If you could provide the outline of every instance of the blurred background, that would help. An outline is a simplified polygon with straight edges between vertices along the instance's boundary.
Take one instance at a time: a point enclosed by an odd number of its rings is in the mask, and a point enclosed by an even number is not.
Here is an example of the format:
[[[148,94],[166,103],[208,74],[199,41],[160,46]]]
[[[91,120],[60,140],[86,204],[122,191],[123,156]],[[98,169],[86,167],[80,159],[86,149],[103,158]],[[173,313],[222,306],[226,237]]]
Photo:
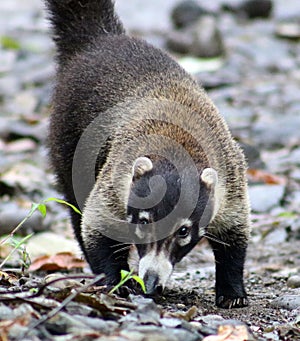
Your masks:
[[[160,1],[120,0],[116,2],[117,10],[128,32],[132,35],[141,37],[170,53],[205,87],[227,121],[234,135],[245,151],[249,164],[249,191],[252,204],[254,225],[253,243],[260,242],[261,247],[274,253],[279,245],[292,240],[296,251],[299,246],[300,230],[300,98],[299,94],[300,80],[300,2],[296,0],[243,0],[189,1],[168,0]],[[46,144],[48,119],[55,72],[54,55],[54,45],[51,40],[42,0],[11,0],[0,2],[0,236],[9,233],[27,214],[32,202],[39,202],[49,197],[62,197],[55,190],[55,179],[48,164]],[[25,235],[33,231],[47,231],[45,244],[52,238],[51,249],[46,251],[42,241],[32,243],[32,254],[47,252],[54,253],[58,250],[76,250],[76,246],[68,239],[71,235],[66,211],[64,207],[54,203],[49,205],[48,213],[45,219],[36,213],[18,233]],[[56,238],[58,232],[61,239],[62,230],[67,239],[61,243]],[[293,261],[300,260],[296,253]],[[38,249],[34,248],[38,244],[42,246]],[[288,252],[293,252],[287,245]]]

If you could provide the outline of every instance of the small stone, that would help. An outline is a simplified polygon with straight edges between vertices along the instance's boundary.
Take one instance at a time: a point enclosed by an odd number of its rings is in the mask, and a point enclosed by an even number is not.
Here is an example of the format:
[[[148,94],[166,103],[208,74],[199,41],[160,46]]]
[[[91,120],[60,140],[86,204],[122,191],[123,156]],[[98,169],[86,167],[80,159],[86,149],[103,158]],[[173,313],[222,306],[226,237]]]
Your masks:
[[[271,14],[273,8],[273,4],[271,0],[246,0],[241,5],[240,10],[246,14],[248,18],[254,19],[255,18],[268,18]]]
[[[180,303],[178,303],[177,306],[177,308],[182,309],[186,308],[186,306],[184,304]]]
[[[23,138],[18,140],[17,140],[7,144],[5,147],[5,152],[10,153],[22,153],[32,151],[36,149],[37,148],[37,144],[31,139],[27,138]]]
[[[237,15],[251,19],[258,18],[266,18],[270,17],[273,8],[273,4],[271,0],[247,0],[238,5],[225,4],[221,7],[225,10],[238,14]]]
[[[284,193],[285,187],[284,185],[268,185],[262,184],[264,185],[254,185],[249,187],[249,193],[252,210],[255,212],[267,212],[273,207],[279,204],[282,198]]]
[[[118,323],[113,321],[106,321],[102,319],[98,318],[94,318],[75,314],[73,316],[76,321],[77,319],[79,323],[83,323],[84,324],[89,328],[93,330],[100,331],[100,332],[108,335],[109,334],[116,330],[118,326]]]
[[[171,16],[172,21],[175,27],[178,28],[184,28],[188,26],[191,26],[194,22],[198,20],[200,16],[204,14],[208,14],[207,10],[206,10],[199,5],[196,1],[192,0],[185,0],[176,5],[172,11]]]
[[[271,303],[271,305],[275,308],[279,308],[289,310],[297,309],[300,305],[300,295],[284,295],[274,299]]]
[[[253,135],[257,145],[263,146],[265,148],[284,147],[296,145],[299,145],[300,141],[299,128],[300,130],[300,117],[299,115],[287,113],[288,114],[276,118],[276,120],[272,119],[265,119],[262,117],[256,122],[253,125]]]
[[[291,39],[296,39],[294,40],[300,39],[300,22],[297,22],[294,21],[290,22],[282,22],[278,24],[277,25],[275,29],[275,33],[278,37],[282,38]]]
[[[14,111],[17,112],[17,111],[23,114],[31,113],[35,111],[36,106],[37,108],[38,100],[32,91],[27,90],[18,93],[13,100],[13,103],[15,107],[16,107]]]
[[[216,18],[210,15],[206,15],[200,17],[193,25],[188,27],[184,30],[171,32],[167,40],[167,47],[173,51],[179,53],[192,55],[196,57],[205,58],[209,58],[218,57],[224,55],[224,48],[222,36],[217,24]]]
[[[9,308],[10,307],[3,305],[5,304],[0,304],[0,321],[3,320],[8,320],[13,319],[15,315],[14,316],[14,312],[13,309]]]
[[[264,167],[264,163],[261,158],[259,149],[254,146],[243,142],[239,142],[240,147],[243,149],[246,158],[247,164],[248,162],[248,167],[253,169],[262,168]]]
[[[177,328],[181,326],[183,321],[178,318],[161,318],[160,320],[160,324],[165,327],[172,328]]]
[[[270,245],[277,245],[282,243],[286,241],[288,237],[288,236],[287,232],[285,228],[277,228],[275,229],[266,235],[265,240],[265,244]]]
[[[298,275],[294,275],[290,277],[289,278],[287,281],[287,286],[291,288],[300,288],[300,276]]]

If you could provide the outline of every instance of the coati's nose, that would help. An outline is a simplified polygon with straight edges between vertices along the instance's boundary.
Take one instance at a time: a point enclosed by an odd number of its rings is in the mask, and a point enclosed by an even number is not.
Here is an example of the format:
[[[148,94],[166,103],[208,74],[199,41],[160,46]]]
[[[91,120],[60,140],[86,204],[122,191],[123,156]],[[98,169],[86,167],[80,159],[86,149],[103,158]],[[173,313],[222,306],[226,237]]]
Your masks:
[[[146,289],[146,295],[150,295],[150,296],[162,294],[163,289],[162,285],[158,285],[159,281],[159,277],[158,274],[153,271],[147,271],[144,277],[144,281]]]

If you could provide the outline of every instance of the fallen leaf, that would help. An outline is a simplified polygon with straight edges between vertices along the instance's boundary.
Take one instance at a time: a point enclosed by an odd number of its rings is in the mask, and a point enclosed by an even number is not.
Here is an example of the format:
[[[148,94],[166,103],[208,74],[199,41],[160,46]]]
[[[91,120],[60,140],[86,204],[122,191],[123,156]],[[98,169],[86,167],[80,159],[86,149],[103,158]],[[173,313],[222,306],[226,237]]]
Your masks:
[[[0,270],[0,284],[3,285],[14,285],[18,282],[19,278],[14,274],[12,273],[8,273]]]
[[[101,296],[82,293],[79,293],[74,300],[77,302],[85,304],[98,310],[103,314],[111,313],[115,313],[121,315],[125,315],[138,307],[136,305],[118,298],[114,298],[108,295],[104,294],[99,294]]]
[[[51,256],[42,256],[35,259],[32,263],[29,268],[29,271],[34,271],[39,270],[50,271],[66,269],[80,268],[84,268],[87,264],[82,259],[78,258],[73,254],[69,252],[61,252]]]
[[[197,315],[198,310],[196,306],[192,306],[188,311],[184,312],[180,312],[180,311],[173,313],[172,312],[167,314],[166,315],[166,316],[183,319],[184,320],[189,322],[190,321]]]
[[[269,173],[265,171],[257,169],[248,169],[248,171],[247,172],[249,181],[254,182],[256,182],[268,184],[286,184],[286,179],[283,177]]]
[[[204,338],[203,341],[236,341],[253,340],[252,336],[250,336],[246,326],[242,325],[235,325],[237,326],[231,325],[222,325],[218,327],[218,334],[216,335],[211,335]]]

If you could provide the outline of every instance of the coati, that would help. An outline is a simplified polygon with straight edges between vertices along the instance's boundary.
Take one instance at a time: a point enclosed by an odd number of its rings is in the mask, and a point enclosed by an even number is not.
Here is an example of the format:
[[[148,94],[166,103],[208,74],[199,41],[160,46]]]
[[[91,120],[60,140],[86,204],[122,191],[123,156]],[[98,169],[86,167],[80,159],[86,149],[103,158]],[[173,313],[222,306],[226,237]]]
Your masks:
[[[147,294],[152,295],[161,293],[174,267],[203,237],[207,237],[215,256],[216,274],[216,305],[223,308],[235,308],[249,305],[243,282],[243,270],[250,229],[245,160],[243,154],[231,135],[226,124],[216,108],[203,89],[167,54],[142,40],[128,36],[114,10],[114,3],[110,0],[45,0],[53,30],[53,36],[57,49],[57,72],[50,126],[49,139],[50,159],[55,171],[59,185],[67,201],[83,209],[82,217],[71,210],[71,217],[76,237],[94,274],[105,273],[107,285],[115,285],[120,279],[120,269],[129,270],[128,259],[131,249],[134,244],[139,256],[138,272],[145,282]]]

